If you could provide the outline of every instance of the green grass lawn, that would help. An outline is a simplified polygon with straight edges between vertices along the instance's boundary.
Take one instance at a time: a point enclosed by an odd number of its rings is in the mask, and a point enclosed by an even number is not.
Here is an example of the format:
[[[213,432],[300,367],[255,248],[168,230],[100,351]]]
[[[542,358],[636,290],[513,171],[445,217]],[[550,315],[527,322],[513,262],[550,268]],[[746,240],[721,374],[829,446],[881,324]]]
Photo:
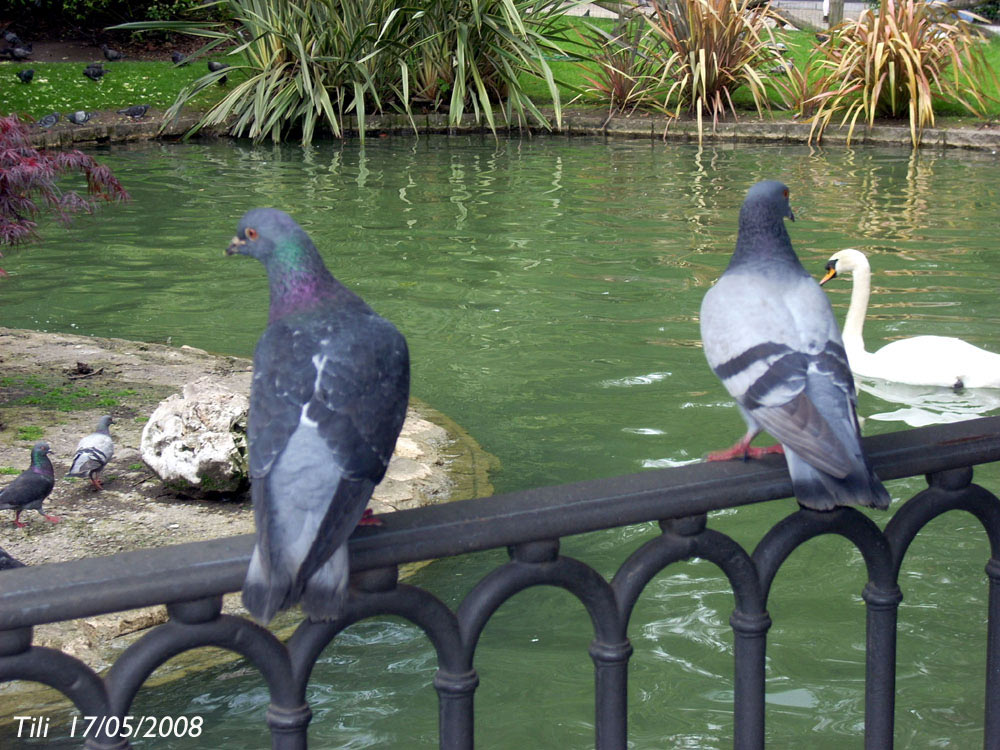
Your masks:
[[[560,92],[564,104],[591,87],[584,76],[597,70],[596,63],[556,59],[549,62],[556,80],[561,83]],[[814,33],[805,31],[775,31],[775,40],[787,45],[790,59],[800,71],[805,68],[817,44]],[[971,123],[979,121],[957,103],[939,98],[935,103],[935,113],[951,124]],[[990,68],[1000,76],[1000,38],[995,37],[986,42],[985,57]],[[531,97],[538,102],[545,102],[547,94],[544,82],[527,75],[521,81]],[[584,33],[586,21],[610,32],[613,25],[611,20],[568,18],[569,37],[575,38],[572,29],[577,29]],[[734,94],[734,103],[739,111],[749,114],[756,112],[753,101],[748,91],[741,89]],[[985,91],[993,100],[987,113],[988,117],[1000,117],[1000,90],[991,82],[986,82]],[[573,105],[580,105],[606,108],[608,104],[590,93],[577,98]],[[792,112],[783,112],[781,100],[771,88],[770,102],[773,108],[772,115],[776,117],[790,117]],[[585,45],[576,42],[563,46],[568,55],[585,56],[587,52]]]
[[[14,113],[35,120],[54,111],[64,114],[71,111],[119,109],[136,104],[147,104],[155,108],[166,109],[171,105],[182,88],[208,72],[204,61],[178,68],[167,62],[123,61],[105,64],[106,74],[98,81],[93,81],[82,75],[86,63],[40,62],[15,63],[11,62],[0,63],[0,114]],[[18,70],[32,68],[35,72],[32,82],[24,85],[16,77]],[[203,94],[200,101],[206,106],[224,90]]]

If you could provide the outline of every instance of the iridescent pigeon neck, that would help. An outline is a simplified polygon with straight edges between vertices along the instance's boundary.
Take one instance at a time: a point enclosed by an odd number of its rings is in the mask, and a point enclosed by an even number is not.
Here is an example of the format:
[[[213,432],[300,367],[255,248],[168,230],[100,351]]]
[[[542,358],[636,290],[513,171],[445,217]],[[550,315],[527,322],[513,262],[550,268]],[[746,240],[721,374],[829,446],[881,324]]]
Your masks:
[[[31,468],[32,472],[46,476],[54,476],[54,470],[50,460],[45,453],[35,450],[32,454]]]
[[[273,321],[288,315],[303,312],[336,302],[338,298],[351,293],[330,274],[314,247],[306,247],[290,242],[277,249],[267,263],[270,291],[270,309],[269,320]]]

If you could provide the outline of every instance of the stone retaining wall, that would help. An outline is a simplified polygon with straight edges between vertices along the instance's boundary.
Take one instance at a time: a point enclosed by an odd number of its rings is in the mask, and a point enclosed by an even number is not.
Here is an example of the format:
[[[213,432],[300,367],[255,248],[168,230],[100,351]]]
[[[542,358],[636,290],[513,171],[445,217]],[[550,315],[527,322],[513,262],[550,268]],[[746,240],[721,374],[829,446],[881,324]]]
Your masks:
[[[548,131],[533,124],[523,127],[497,128],[500,135],[551,133],[568,136],[591,136],[689,142],[698,142],[697,122],[689,120],[677,120],[661,115],[639,114],[629,117],[608,117],[589,111],[571,111],[564,114],[561,128]],[[68,126],[33,134],[32,144],[37,147],[59,148],[91,143],[135,141],[157,138],[180,138],[198,121],[195,115],[184,115],[161,129],[161,123],[155,120],[79,126]],[[803,143],[809,142],[810,124],[786,121],[770,122],[748,117],[738,121],[721,123],[713,130],[710,121],[704,125],[704,142],[713,144],[766,142]],[[401,114],[370,115],[366,119],[366,133],[370,136],[385,134],[408,136],[434,134],[490,133],[488,129],[476,123],[473,115],[465,115],[457,128],[449,125],[446,115],[436,114],[419,115],[411,119]],[[929,128],[924,131],[922,148],[960,148],[996,152],[1000,149],[1000,126],[989,123],[978,127],[948,128]],[[908,124],[886,124],[867,129],[860,124],[856,129],[850,145],[884,145],[910,147],[910,134]],[[830,126],[824,133],[821,146],[842,146],[847,144],[847,129]],[[357,136],[356,123],[347,129],[350,136]],[[202,131],[208,135],[221,135],[218,131]]]

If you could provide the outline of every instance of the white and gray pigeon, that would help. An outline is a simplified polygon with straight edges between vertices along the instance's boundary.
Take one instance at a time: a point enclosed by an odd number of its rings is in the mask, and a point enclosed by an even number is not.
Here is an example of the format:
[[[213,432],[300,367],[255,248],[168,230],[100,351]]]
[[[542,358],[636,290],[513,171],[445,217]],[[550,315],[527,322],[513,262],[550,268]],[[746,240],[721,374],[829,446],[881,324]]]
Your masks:
[[[73,124],[83,125],[91,119],[92,115],[88,112],[84,110],[80,110],[66,114],[66,119]]]
[[[787,187],[778,181],[763,181],[750,188],[740,212],[737,244],[729,266],[703,299],[700,318],[703,346],[709,365],[735,399],[747,424],[747,433],[731,449],[710,455],[709,460],[755,457],[767,452],[784,452],[799,504],[814,510],[829,510],[841,505],[861,505],[884,509],[889,506],[890,496],[872,471],[861,448],[854,384],[832,307],[816,281],[803,268],[794,251],[784,223],[786,217],[794,220]],[[751,449],[750,441],[764,429],[780,442],[782,448]]]
[[[19,474],[12,482],[0,491],[0,509],[15,509],[15,526],[21,528],[26,525],[20,521],[20,514],[25,510],[37,510],[48,522],[57,523],[61,520],[58,517],[46,514],[42,510],[42,503],[51,492],[54,486],[54,470],[48,455],[52,453],[48,442],[40,441],[34,444],[31,453],[31,463],[28,469]]]
[[[266,624],[279,611],[299,603],[312,619],[334,619],[342,612],[348,588],[348,538],[365,515],[366,504],[385,472],[406,414],[409,390],[409,355],[404,335],[330,274],[308,234],[287,214],[275,209],[255,209],[244,214],[226,254],[245,254],[261,261],[267,271],[270,289],[269,322],[255,349],[248,429],[250,478],[257,538],[243,590],[243,603],[255,619]]]
[[[108,429],[113,422],[111,415],[104,415],[99,421],[96,430],[79,441],[70,470],[66,473],[66,477],[88,477],[96,490],[102,490],[103,486],[100,479],[100,473],[111,459],[114,453],[114,445]]]

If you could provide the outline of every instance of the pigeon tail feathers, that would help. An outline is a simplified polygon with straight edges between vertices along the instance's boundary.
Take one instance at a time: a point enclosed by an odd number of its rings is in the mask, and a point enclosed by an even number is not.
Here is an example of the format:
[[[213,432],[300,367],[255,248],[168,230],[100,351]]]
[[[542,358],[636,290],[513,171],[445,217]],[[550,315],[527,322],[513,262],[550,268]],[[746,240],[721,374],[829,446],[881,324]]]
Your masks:
[[[307,581],[301,599],[302,610],[313,620],[331,620],[337,618],[342,612],[347,600],[349,575],[348,548],[345,542],[334,553]]]
[[[839,506],[858,505],[883,510],[889,507],[891,497],[865,461],[844,478],[835,478],[812,466],[790,449],[786,448],[785,454],[797,501],[802,506],[813,510],[827,511]]]
[[[291,605],[292,578],[281,571],[275,570],[265,571],[261,561],[260,547],[255,547],[242,591],[242,603],[255,621],[263,625],[268,624],[279,611]]]
[[[84,448],[78,450],[70,469],[65,476],[82,477],[89,476],[90,473],[99,471],[104,468],[108,461],[108,457],[98,449],[94,448]]]

